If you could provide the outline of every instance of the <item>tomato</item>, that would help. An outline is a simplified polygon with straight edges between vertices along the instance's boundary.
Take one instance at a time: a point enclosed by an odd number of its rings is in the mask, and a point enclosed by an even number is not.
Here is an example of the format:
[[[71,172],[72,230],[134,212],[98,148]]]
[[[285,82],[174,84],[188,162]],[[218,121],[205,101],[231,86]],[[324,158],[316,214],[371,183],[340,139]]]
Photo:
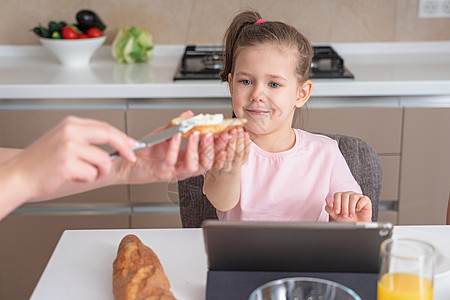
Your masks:
[[[79,39],[85,39],[90,37],[86,34],[81,34],[79,35],[78,36]]]
[[[101,32],[98,28],[92,27],[88,29],[87,34],[90,38],[94,38],[103,36],[102,31]]]
[[[66,39],[76,39],[78,38],[78,34],[77,33],[74,29],[69,26],[65,26],[62,30],[61,33],[63,38]]]

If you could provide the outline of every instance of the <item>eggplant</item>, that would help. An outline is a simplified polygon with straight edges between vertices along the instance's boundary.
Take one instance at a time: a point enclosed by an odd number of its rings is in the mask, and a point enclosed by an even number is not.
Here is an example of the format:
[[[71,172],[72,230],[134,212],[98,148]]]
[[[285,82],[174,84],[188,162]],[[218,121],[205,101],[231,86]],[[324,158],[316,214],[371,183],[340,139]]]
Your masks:
[[[100,18],[95,12],[88,10],[80,10],[76,15],[76,19],[78,23],[77,25],[80,29],[84,29],[86,30],[92,27],[96,27],[103,32],[106,27]]]

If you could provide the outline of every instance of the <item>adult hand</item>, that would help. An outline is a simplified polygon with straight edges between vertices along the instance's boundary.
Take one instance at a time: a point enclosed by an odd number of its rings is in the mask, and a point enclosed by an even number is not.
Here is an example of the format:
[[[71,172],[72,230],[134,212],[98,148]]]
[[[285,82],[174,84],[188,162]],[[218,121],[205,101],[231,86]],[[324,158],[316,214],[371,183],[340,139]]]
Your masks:
[[[325,209],[329,215],[331,221],[344,222],[371,222],[372,212],[372,206],[371,201],[368,197],[361,194],[350,191],[348,192],[339,192],[334,194],[334,201],[328,203],[325,207]]]
[[[198,133],[193,133],[188,137],[185,149],[180,150],[182,137],[180,133],[169,140],[150,147],[144,148],[136,151],[137,161],[133,163],[128,161],[119,161],[116,167],[121,183],[141,183],[182,180],[186,178],[199,175],[211,168],[214,160],[214,150],[213,137],[211,134],[203,136],[200,140]],[[180,117],[194,115],[190,110],[181,114]],[[161,127],[151,133],[153,135],[166,127]]]
[[[82,190],[84,185],[91,186],[93,182],[102,180],[111,170],[113,164],[108,153],[94,145],[107,144],[117,150],[124,159],[135,162],[136,158],[131,147],[137,142],[108,123],[89,119],[84,119],[76,117],[67,117],[56,127],[25,149],[5,163],[5,168],[22,179],[23,185],[19,188],[28,193],[21,198],[26,201],[38,201],[53,198],[60,194],[70,194]]]

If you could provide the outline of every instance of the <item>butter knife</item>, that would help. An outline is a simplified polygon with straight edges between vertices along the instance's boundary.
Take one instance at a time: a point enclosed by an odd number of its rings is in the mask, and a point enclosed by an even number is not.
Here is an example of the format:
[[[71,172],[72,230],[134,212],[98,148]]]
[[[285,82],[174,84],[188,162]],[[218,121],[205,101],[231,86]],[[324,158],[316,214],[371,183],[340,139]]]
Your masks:
[[[143,148],[153,146],[169,139],[179,133],[183,132],[182,129],[183,129],[182,124],[179,125],[171,127],[153,135],[145,137],[139,140],[136,144],[131,150],[136,151]],[[116,151],[112,153],[110,153],[110,157],[112,161],[120,157],[119,153]]]

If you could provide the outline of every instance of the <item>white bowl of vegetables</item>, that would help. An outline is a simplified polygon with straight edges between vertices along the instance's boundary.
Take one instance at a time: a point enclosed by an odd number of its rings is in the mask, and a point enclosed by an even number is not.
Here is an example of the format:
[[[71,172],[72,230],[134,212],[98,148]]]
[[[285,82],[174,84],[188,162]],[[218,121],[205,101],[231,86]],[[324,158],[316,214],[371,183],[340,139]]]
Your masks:
[[[106,37],[102,35],[102,37],[91,38],[81,39],[61,39],[43,38],[39,38],[40,42],[56,56],[62,65],[69,66],[84,66],[89,64],[91,58],[95,52],[105,41]]]
[[[78,23],[70,25],[63,21],[59,22],[52,21],[48,23],[48,27],[39,26],[34,28],[33,32],[39,36],[40,42],[56,56],[61,64],[68,66],[84,66],[88,65],[93,55],[105,41],[106,37],[103,33],[105,26],[100,19],[93,11],[83,10],[77,13],[76,18]]]

